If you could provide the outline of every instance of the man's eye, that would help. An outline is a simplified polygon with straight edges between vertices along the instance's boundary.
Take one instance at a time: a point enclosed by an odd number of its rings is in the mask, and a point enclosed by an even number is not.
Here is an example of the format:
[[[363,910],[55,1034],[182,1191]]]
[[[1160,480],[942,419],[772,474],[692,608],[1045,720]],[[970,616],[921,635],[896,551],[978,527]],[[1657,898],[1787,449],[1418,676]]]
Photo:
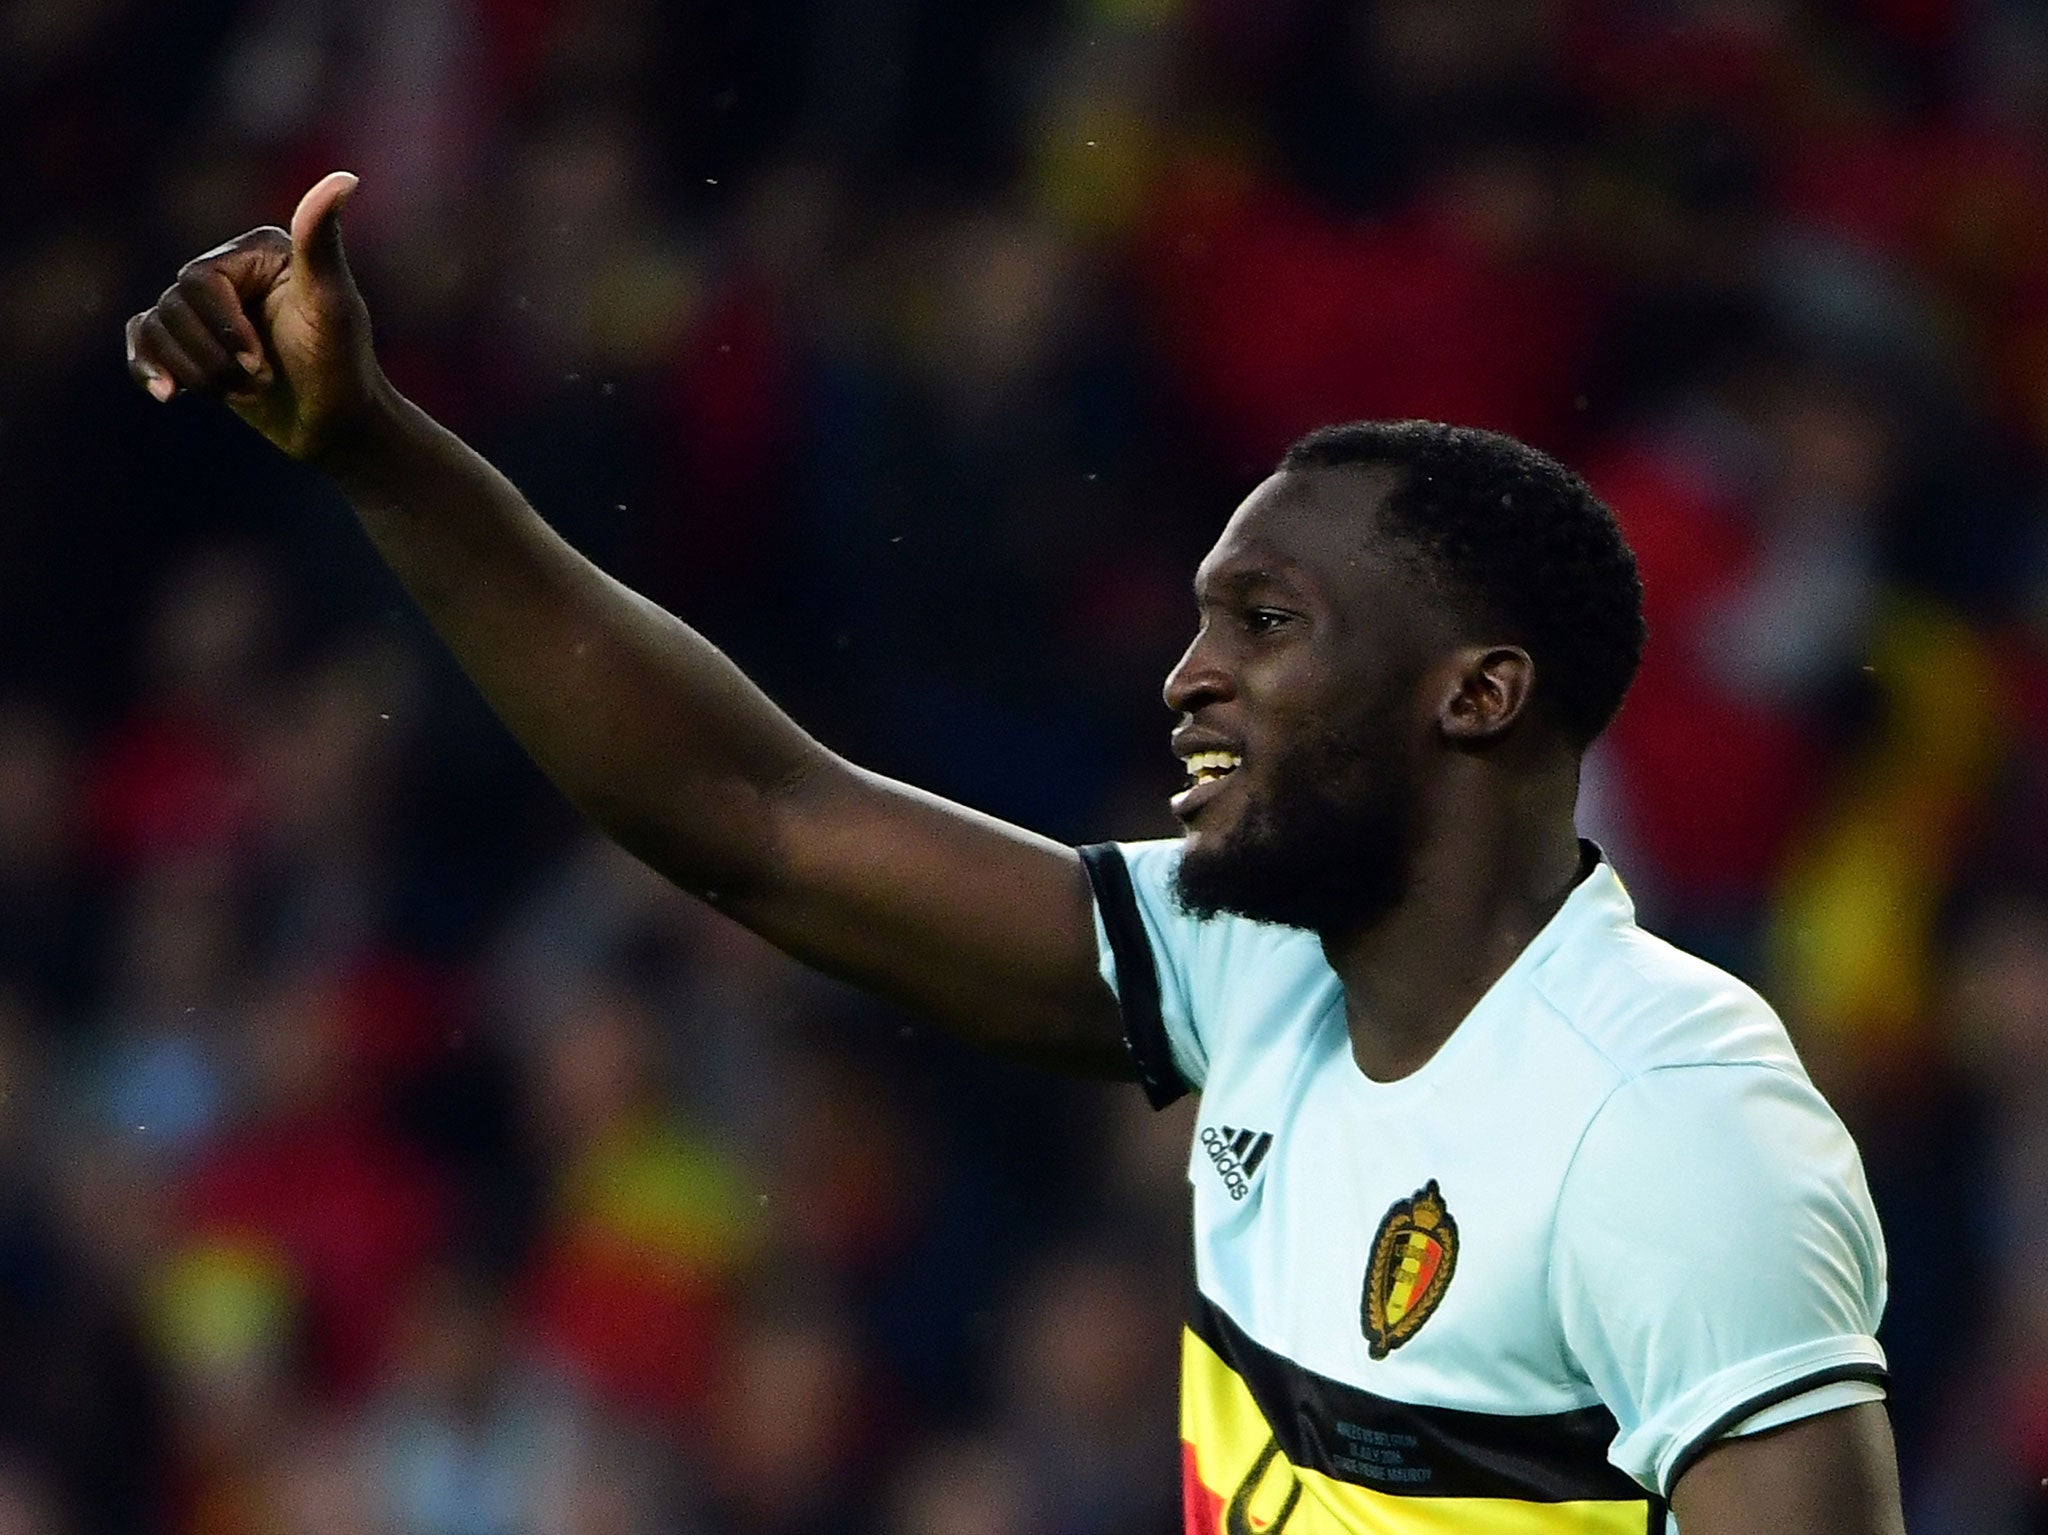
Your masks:
[[[1262,634],[1277,628],[1289,620],[1290,615],[1282,611],[1268,608],[1252,608],[1245,613],[1244,622],[1246,629],[1255,634]]]

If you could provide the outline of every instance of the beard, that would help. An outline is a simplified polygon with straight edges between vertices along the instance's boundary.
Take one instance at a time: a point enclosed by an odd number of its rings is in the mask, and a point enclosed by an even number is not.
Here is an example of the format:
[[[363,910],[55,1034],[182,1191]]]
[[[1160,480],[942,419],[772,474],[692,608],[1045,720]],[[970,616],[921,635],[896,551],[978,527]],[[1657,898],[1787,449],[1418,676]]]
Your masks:
[[[1418,793],[1413,775],[1399,753],[1389,721],[1377,725],[1346,739],[1328,735],[1311,740],[1272,764],[1270,793],[1248,807],[1240,821],[1216,846],[1186,851],[1175,876],[1175,901],[1198,919],[1229,914],[1328,934],[1373,925],[1399,904],[1409,890]]]

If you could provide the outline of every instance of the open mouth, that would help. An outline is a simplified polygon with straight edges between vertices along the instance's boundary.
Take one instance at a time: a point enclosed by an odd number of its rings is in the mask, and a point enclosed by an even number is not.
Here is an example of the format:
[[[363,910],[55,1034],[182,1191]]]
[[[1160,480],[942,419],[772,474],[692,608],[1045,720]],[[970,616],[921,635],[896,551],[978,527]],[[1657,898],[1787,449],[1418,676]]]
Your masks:
[[[1195,753],[1183,760],[1190,787],[1219,781],[1240,767],[1242,760],[1239,754],[1225,750],[1210,750]]]
[[[1218,749],[1196,752],[1183,759],[1188,784],[1169,800],[1169,807],[1177,817],[1186,820],[1220,792],[1223,786],[1242,764],[1242,757],[1236,752]]]

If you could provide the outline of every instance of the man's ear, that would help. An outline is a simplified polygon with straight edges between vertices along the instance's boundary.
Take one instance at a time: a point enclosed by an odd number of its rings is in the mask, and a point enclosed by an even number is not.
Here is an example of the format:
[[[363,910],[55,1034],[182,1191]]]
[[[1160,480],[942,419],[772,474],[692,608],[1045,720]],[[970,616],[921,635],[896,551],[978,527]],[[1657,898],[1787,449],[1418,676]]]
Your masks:
[[[1438,725],[1449,740],[1478,744],[1495,739],[1505,733],[1525,711],[1534,686],[1534,664],[1527,652],[1519,647],[1498,645],[1485,647],[1467,647],[1456,652],[1446,669],[1446,683],[1438,713]]]

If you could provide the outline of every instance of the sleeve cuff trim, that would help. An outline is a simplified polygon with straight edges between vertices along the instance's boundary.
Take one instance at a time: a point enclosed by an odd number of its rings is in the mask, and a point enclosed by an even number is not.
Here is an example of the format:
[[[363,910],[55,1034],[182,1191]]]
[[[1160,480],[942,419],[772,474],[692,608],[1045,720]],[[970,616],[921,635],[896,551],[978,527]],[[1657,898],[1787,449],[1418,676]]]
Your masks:
[[[1159,985],[1151,947],[1122,850],[1112,843],[1087,845],[1078,849],[1091,885],[1115,965],[1119,1005],[1125,1028],[1125,1042],[1150,1105],[1156,1109],[1167,1107],[1190,1091],[1174,1061],[1161,1010]]]
[[[1845,1381],[1865,1381],[1882,1387],[1888,1384],[1888,1371],[1883,1367],[1867,1360],[1830,1367],[1807,1373],[1747,1398],[1718,1416],[1676,1457],[1663,1487],[1667,1498],[1685,1473],[1709,1449],[1742,1421],[1772,1406],[1820,1387]]]

